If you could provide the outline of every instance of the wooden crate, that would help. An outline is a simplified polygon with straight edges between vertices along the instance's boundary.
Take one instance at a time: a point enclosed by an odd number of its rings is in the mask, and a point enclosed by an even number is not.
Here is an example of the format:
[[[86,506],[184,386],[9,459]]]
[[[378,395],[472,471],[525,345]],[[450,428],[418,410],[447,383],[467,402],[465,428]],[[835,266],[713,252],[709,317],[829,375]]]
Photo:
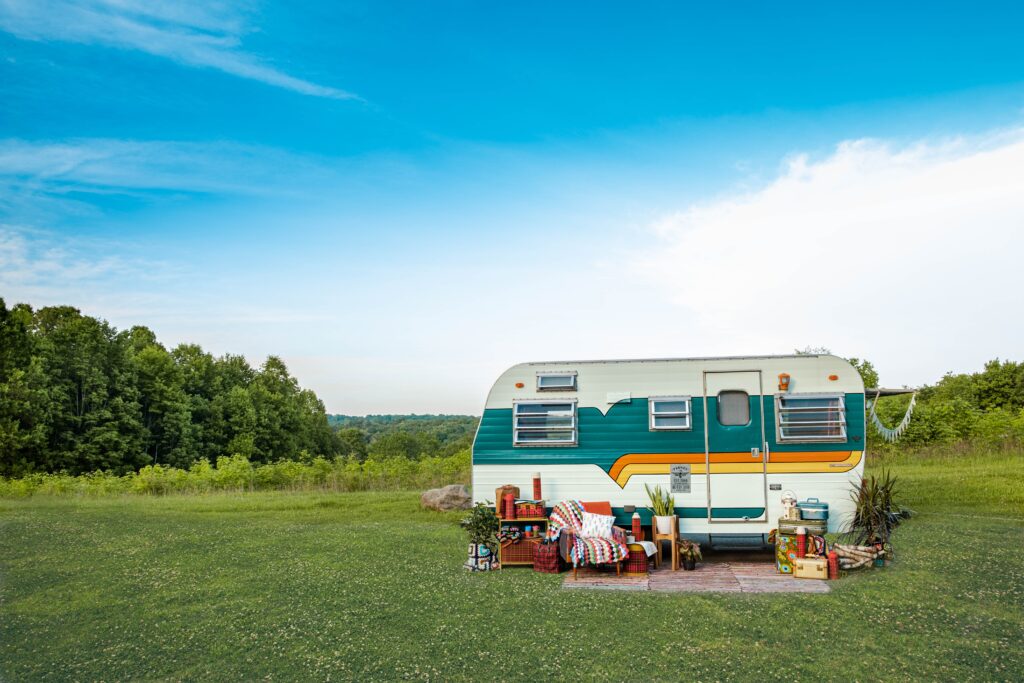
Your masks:
[[[499,551],[499,559],[502,566],[507,566],[526,565],[533,566],[534,562],[534,555],[537,545],[541,542],[541,538],[524,538],[517,541],[506,541],[501,543]]]

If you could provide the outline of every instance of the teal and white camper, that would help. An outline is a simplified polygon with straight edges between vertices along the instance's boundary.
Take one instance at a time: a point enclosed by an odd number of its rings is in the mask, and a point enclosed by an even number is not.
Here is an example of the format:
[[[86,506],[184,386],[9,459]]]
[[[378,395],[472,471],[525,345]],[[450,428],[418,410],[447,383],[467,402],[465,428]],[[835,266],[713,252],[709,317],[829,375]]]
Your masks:
[[[851,489],[863,478],[865,438],[865,389],[858,371],[846,361],[831,354],[710,358],[522,363],[507,370],[497,379],[488,396],[472,451],[473,496],[476,502],[493,501],[495,488],[512,483],[528,493],[534,473],[541,473],[543,496],[549,504],[566,499],[611,502],[617,523],[628,526],[634,510],[648,523],[646,484],[673,488],[681,534],[717,546],[762,544],[782,513],[782,493],[791,491],[800,499],[815,497],[829,504],[829,531],[839,530],[852,512]]]

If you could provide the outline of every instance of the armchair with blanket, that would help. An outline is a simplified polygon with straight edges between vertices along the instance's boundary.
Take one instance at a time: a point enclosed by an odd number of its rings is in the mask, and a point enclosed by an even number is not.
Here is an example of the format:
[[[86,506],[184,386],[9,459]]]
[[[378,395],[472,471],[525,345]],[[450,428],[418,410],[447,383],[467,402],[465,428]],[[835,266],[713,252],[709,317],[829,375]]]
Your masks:
[[[614,526],[610,502],[583,502],[576,500],[568,500],[560,503],[553,508],[549,520],[547,536],[548,540],[558,540],[561,558],[573,565],[574,580],[579,566],[615,563],[617,574],[621,574],[621,562],[628,557],[626,530]]]

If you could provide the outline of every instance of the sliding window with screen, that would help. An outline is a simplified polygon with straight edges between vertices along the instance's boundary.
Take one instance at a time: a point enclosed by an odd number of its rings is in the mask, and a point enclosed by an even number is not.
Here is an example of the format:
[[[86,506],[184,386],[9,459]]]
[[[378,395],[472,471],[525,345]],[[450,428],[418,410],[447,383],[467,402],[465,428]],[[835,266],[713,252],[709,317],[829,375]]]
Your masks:
[[[650,431],[675,430],[691,430],[691,398],[687,396],[678,396],[676,397],[652,397],[648,399],[649,413],[649,427]]]
[[[808,394],[806,395],[780,395],[776,397],[777,433],[779,442],[844,442],[847,438],[844,397],[840,394]]]
[[[576,401],[513,401],[513,446],[549,446],[553,445],[574,446],[577,442],[577,416]]]

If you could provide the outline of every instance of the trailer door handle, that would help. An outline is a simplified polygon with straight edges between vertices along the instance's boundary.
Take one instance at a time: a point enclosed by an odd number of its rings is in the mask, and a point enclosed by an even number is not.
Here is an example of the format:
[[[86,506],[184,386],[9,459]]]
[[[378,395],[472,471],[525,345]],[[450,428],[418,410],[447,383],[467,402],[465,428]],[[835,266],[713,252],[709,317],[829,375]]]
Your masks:
[[[754,458],[760,458],[760,449],[756,447],[751,449],[751,457]]]

